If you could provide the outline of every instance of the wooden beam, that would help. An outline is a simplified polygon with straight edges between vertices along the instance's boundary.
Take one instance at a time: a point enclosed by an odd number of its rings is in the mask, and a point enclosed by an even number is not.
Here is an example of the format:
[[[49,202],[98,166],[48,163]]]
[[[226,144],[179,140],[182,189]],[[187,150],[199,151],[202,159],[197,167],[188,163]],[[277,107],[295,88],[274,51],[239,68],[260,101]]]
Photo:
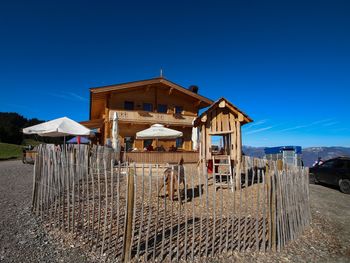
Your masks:
[[[174,89],[172,86],[169,90],[169,95],[171,95]]]
[[[216,109],[214,109],[211,113],[211,125],[212,127],[211,131],[213,132],[217,132],[217,124],[216,113]]]
[[[234,130],[228,130],[226,131],[219,131],[215,132],[214,131],[212,132],[207,133],[210,135],[221,135],[234,133]]]
[[[217,118],[216,118],[217,120],[217,131],[220,132],[222,131],[222,110],[217,110],[217,116],[216,114]]]
[[[212,158],[211,155],[211,143],[212,145],[211,136],[209,134],[210,127],[210,123],[208,122],[207,121],[205,126],[206,142],[206,158],[207,160]]]
[[[222,113],[221,118],[222,116],[222,131],[226,131],[230,129],[229,126],[229,117],[228,119],[229,112],[225,110],[223,110]]]
[[[232,134],[231,132],[231,148],[230,150],[231,154],[231,158],[236,164],[237,156],[236,158],[237,154],[236,143],[237,140],[236,131],[237,133],[236,124],[234,120],[234,117],[232,113],[230,113],[230,125],[233,132]]]

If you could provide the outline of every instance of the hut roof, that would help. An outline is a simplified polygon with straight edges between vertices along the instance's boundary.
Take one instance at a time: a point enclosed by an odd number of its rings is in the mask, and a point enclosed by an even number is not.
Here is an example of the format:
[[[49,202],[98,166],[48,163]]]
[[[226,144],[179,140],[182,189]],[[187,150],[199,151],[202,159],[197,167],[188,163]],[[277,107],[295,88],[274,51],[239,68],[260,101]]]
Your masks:
[[[195,119],[194,124],[196,127],[200,125],[202,117],[209,114],[211,112],[218,107],[222,109],[223,101],[226,108],[227,108],[234,113],[238,115],[239,113],[242,114],[243,117],[242,124],[253,122],[253,120],[246,114],[240,110],[234,105],[226,99],[222,97],[216,101],[205,111],[199,116]]]
[[[200,108],[203,108],[208,106],[212,104],[213,102],[212,100],[192,91],[181,86],[162,77],[158,77],[160,78],[156,78],[125,83],[105,86],[99,87],[90,88],[90,92],[93,93],[98,93],[112,91],[122,90],[132,88],[136,88],[142,86],[152,85],[157,84],[162,84],[170,88],[170,89],[174,89],[196,99],[200,101]]]

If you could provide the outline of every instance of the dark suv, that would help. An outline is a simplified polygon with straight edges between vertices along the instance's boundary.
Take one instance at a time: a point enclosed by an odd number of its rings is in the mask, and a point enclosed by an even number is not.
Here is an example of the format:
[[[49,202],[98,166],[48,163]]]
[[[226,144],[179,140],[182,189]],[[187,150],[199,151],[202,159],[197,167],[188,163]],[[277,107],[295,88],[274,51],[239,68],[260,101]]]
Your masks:
[[[324,162],[323,164],[314,166],[315,167],[310,168],[310,178],[313,179],[316,184],[320,182],[325,183],[331,185],[339,186],[341,191],[346,194],[350,194],[350,157],[338,157],[336,158],[330,159]]]

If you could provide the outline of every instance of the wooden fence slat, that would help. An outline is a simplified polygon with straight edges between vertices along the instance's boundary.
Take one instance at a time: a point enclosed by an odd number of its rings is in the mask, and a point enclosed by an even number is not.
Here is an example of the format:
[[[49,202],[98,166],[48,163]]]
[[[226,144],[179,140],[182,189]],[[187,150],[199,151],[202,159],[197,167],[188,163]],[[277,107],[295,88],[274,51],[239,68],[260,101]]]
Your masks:
[[[110,190],[111,194],[110,207],[110,217],[108,225],[109,225],[109,230],[108,246],[107,251],[110,251],[110,248],[112,244],[112,228],[114,213],[113,207],[114,201],[114,159],[111,159],[110,164],[111,165],[110,170]]]
[[[199,246],[198,244],[199,252],[199,256],[203,255],[202,254],[202,248],[203,230],[203,215],[202,193],[202,186],[201,177],[204,172],[202,174],[200,170],[201,168],[201,166],[199,166],[197,172],[198,177],[199,195],[199,204],[200,212],[199,210],[200,222],[199,240]],[[186,208],[185,210],[185,214],[187,214],[186,212]],[[187,221],[187,216],[185,220]],[[186,197],[186,201],[187,203],[187,199]]]
[[[223,227],[223,189],[222,174],[220,170],[219,172],[220,190],[220,233],[219,244],[219,248],[218,252],[220,253],[222,251]],[[218,168],[219,170],[219,167]]]
[[[205,184],[206,190],[205,188],[206,196],[206,234],[205,251],[205,256],[207,257],[209,254],[209,219],[210,221],[209,214],[209,184],[208,179],[209,181],[208,175],[208,171],[205,162],[203,162],[203,168],[205,176]]]
[[[214,167],[213,176],[213,228],[212,241],[211,256],[213,257],[215,253],[215,249],[216,233],[216,182],[215,169]],[[213,162],[214,164],[214,161]]]
[[[180,241],[180,231],[181,215],[182,201],[180,189],[180,181],[181,173],[182,173],[180,169],[181,169],[181,165],[177,165],[177,171],[178,171],[176,183],[177,183],[177,198],[178,204],[177,217],[178,221],[177,228],[177,235],[176,254],[176,260],[178,263],[179,259]]]
[[[140,246],[143,232],[144,216],[144,196],[145,188],[144,184],[145,178],[144,176],[145,170],[144,164],[142,164],[142,182],[141,199],[141,213],[140,211],[141,219],[139,225],[138,235],[137,250],[136,259],[139,260],[140,250]]]
[[[148,219],[146,231],[146,237],[145,254],[145,259],[147,260],[148,253],[149,239],[151,226],[152,210],[152,204],[151,206],[152,200],[152,167],[153,166],[149,165],[149,176],[148,174],[149,183],[148,190],[149,188],[148,194],[149,198],[148,203]]]
[[[117,230],[116,235],[115,254],[115,256],[117,256],[119,251],[119,242],[120,224],[120,182],[121,168],[121,164],[119,160],[118,165],[118,169],[116,174],[117,184],[117,191],[116,196],[117,194],[116,207],[116,226]]]
[[[164,257],[164,252],[165,240],[165,236],[166,218],[167,214],[166,201],[167,196],[166,192],[167,187],[166,182],[166,177],[167,176],[163,175],[163,193],[164,207],[164,211],[162,221],[163,221],[162,228],[162,234],[161,249],[161,253],[160,260],[163,261]]]
[[[239,183],[238,187],[236,184],[236,186],[239,191],[239,201],[238,218],[238,251],[241,251],[241,219],[242,201],[242,188],[240,184],[241,184],[241,174],[240,169],[237,169],[236,174],[236,176],[240,176],[239,177],[238,181]]]
[[[153,250],[152,261],[155,262],[156,255],[157,241],[158,230],[159,216],[160,205],[159,196],[159,166],[157,163],[156,168],[156,185],[157,203],[157,207],[155,224],[154,238],[153,236],[154,241]]]
[[[194,180],[194,176],[192,172],[191,174],[191,178],[192,196],[192,239],[191,256],[191,261],[195,260],[194,259],[195,241],[195,208],[194,204],[195,194]]]
[[[169,196],[171,201],[170,220],[170,229],[169,246],[169,261],[172,261],[173,247],[172,240],[173,242],[173,218],[174,200],[174,166],[172,166],[171,169],[170,187],[170,191],[168,191]],[[165,218],[164,219],[165,221]]]
[[[248,196],[248,175],[248,168],[247,159],[244,159],[245,165],[245,180],[244,195],[245,203],[244,201],[245,206],[244,227],[243,248],[243,252],[246,248],[247,234],[247,230],[248,224],[247,226],[248,214],[248,205],[249,207],[248,201],[249,203]]]
[[[257,207],[256,209],[255,226],[255,235],[256,247],[256,251],[259,251],[259,246],[260,242],[259,237],[259,222],[260,216],[259,212],[260,204],[260,182],[261,172],[260,168],[257,168],[257,194],[256,203]]]
[[[101,255],[103,255],[104,251],[104,247],[106,238],[107,226],[107,222],[108,204],[108,185],[107,168],[106,161],[104,158],[103,163],[104,170],[105,192],[105,203],[104,216],[103,231],[103,235],[101,249]]]
[[[125,243],[123,254],[123,261],[126,263],[130,261],[131,259],[132,242],[133,237],[134,227],[133,228],[134,210],[135,206],[134,199],[135,198],[134,194],[135,190],[134,179],[136,172],[134,168],[134,174],[129,174],[129,176],[127,176],[127,197],[126,214],[125,235],[124,243]]]

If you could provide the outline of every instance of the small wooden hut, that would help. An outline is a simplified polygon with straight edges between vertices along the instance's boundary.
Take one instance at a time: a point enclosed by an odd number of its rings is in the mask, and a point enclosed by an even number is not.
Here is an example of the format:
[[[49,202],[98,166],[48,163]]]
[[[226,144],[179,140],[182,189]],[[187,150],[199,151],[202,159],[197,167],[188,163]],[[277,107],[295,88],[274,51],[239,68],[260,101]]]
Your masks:
[[[240,165],[241,161],[242,151],[241,126],[252,121],[248,116],[227,100],[225,98],[221,98],[213,103],[208,109],[195,119],[194,126],[199,128],[200,134],[200,161],[206,164],[211,161],[215,164],[215,158],[229,160],[229,163],[235,165],[235,164]],[[223,149],[214,152],[212,146],[212,136],[222,136],[223,144]]]

